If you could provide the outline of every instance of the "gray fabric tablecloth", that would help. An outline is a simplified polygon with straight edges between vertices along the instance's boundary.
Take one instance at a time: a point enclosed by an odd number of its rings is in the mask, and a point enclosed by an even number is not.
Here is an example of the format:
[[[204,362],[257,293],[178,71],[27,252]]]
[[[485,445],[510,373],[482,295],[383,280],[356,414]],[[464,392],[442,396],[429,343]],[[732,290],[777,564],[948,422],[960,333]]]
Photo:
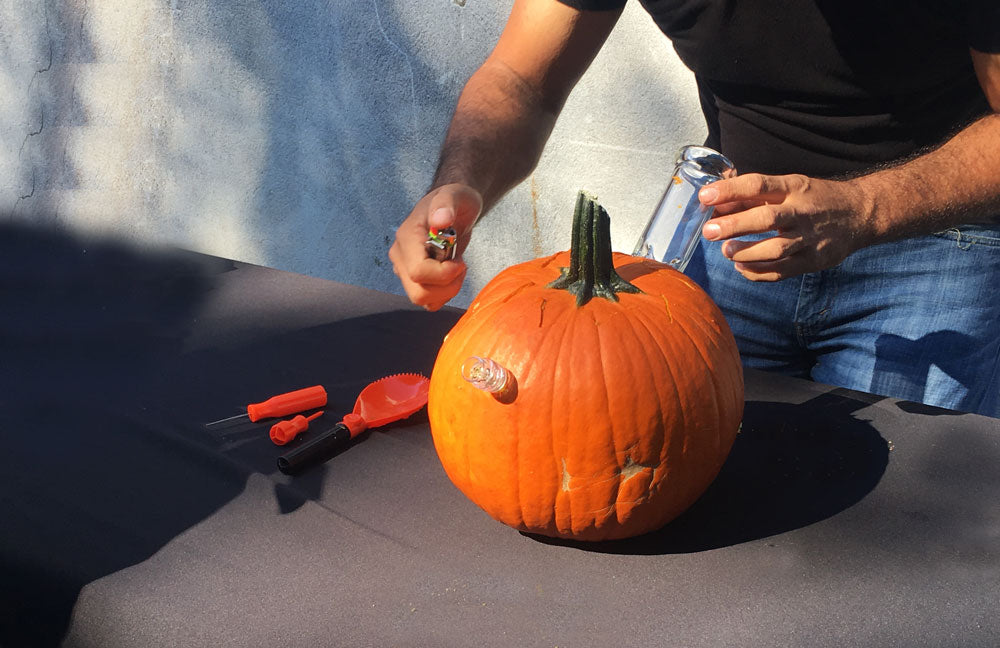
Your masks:
[[[719,478],[691,510],[659,532],[627,541],[586,545],[526,536],[491,520],[449,483],[436,457],[424,414],[369,433],[319,467],[294,478],[278,473],[264,424],[207,431],[202,423],[240,412],[245,403],[316,383],[327,387],[332,420],[351,410],[356,394],[372,379],[406,370],[429,375],[440,340],[461,314],[457,309],[426,314],[397,296],[189,253],[137,250],[72,235],[2,227],[0,239],[0,646],[560,646],[1000,646],[1000,422],[748,371],[745,425]]]

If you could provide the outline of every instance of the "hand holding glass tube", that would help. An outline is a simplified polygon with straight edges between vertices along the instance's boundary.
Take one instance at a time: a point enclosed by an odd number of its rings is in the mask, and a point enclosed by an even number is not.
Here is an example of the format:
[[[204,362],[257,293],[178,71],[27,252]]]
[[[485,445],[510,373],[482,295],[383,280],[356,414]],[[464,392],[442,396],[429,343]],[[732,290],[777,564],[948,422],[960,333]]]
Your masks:
[[[669,185],[646,226],[632,254],[663,262],[683,273],[700,239],[702,227],[712,215],[714,207],[702,205],[698,197],[699,190],[707,184],[735,175],[735,168],[732,162],[722,154],[709,148],[700,146],[686,146],[681,150]]]

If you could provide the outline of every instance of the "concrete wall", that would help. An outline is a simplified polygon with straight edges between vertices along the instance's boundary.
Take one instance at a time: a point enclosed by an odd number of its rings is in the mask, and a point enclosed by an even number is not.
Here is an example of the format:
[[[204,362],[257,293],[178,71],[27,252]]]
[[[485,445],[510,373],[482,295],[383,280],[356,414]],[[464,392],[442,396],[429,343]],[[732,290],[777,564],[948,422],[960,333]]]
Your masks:
[[[386,256],[395,228],[428,186],[449,117],[465,79],[487,55],[508,14],[512,0],[288,0],[0,0],[0,218],[102,232],[140,241],[165,242],[209,253],[400,293]],[[663,189],[677,147],[705,137],[692,80],[639,4],[633,1],[596,63],[572,96],[534,176],[511,192],[477,229],[466,288],[455,303],[465,305],[489,277],[508,265],[568,247],[571,210],[578,187],[598,193],[612,215],[614,247],[628,251]]]

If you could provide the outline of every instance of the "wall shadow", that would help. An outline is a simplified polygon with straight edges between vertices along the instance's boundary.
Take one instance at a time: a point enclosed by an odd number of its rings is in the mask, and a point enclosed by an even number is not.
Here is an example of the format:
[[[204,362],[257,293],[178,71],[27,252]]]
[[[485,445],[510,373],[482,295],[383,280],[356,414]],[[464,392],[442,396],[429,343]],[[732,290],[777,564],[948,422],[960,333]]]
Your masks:
[[[757,540],[814,524],[853,506],[875,488],[888,466],[888,444],[870,424],[853,416],[855,411],[870,404],[846,395],[846,390],[834,390],[797,405],[767,401],[747,401],[742,429],[720,474],[699,500],[685,513],[659,530],[627,540],[590,543],[557,540],[526,534],[542,543],[567,546],[590,552],[644,555],[699,552]]]

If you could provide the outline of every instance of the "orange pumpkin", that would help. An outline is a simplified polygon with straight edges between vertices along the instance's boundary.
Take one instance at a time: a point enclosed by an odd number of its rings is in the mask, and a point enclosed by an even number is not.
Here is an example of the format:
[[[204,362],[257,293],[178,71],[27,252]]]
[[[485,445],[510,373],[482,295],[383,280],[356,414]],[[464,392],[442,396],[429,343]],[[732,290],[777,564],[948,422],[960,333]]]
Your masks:
[[[744,399],[742,370],[734,338],[717,306],[692,280],[662,263],[611,252],[608,213],[582,191],[577,201],[571,250],[506,268],[486,285],[444,340],[430,382],[428,413],[435,446],[447,475],[465,495],[496,519],[522,531],[569,539],[596,540],[624,538],[657,529],[687,509],[715,478],[730,450],[741,421]],[[473,357],[488,358],[507,371],[507,384],[498,394],[484,391],[463,378],[463,366]]]

